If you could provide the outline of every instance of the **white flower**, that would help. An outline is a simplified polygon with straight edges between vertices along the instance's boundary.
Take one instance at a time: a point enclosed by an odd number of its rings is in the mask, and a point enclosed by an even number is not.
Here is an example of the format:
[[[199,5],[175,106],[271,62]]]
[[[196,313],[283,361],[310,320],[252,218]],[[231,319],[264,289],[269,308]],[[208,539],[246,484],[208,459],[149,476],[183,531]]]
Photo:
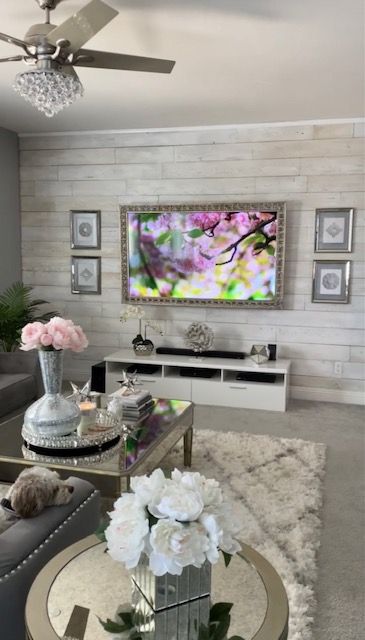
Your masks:
[[[147,328],[147,326],[153,329],[162,336],[164,335],[164,331],[156,321],[151,319],[147,319],[145,323]]]
[[[110,523],[105,533],[109,552],[112,558],[123,563],[127,569],[132,569],[138,564],[142,551],[148,556],[150,569],[157,576],[166,574],[181,575],[183,567],[190,565],[201,567],[206,560],[212,563],[217,563],[220,550],[232,554],[239,550],[240,546],[236,538],[240,528],[229,503],[224,501],[219,485],[215,480],[207,479],[199,473],[181,472],[175,469],[168,480],[161,469],[157,469],[149,476],[138,476],[131,479],[132,493],[124,493],[114,504],[114,508],[110,515]],[[149,529],[149,514],[159,520]]]
[[[133,568],[138,564],[141,553],[144,549],[146,536],[149,532],[149,525],[144,506],[134,494],[123,494],[114,504],[114,510],[109,515],[111,520],[109,525],[105,532],[106,539],[108,544],[108,551],[113,559],[124,563],[127,569]]]
[[[156,499],[159,494],[160,496],[167,481],[162,470],[157,468],[150,476],[145,475],[132,477],[130,483],[131,489],[140,500],[141,504],[146,505]]]
[[[188,526],[169,519],[160,521],[152,527],[151,532],[150,541],[152,549],[150,556],[149,566],[154,575],[159,576],[163,575],[168,572],[173,575],[181,575],[183,568],[189,565],[197,567],[201,567],[206,558],[206,552],[209,546],[209,542],[204,527],[198,523],[190,523]]]
[[[242,548],[236,538],[240,531],[241,527],[233,512],[230,504],[223,501],[220,505],[207,508],[199,519],[207,531],[212,545],[217,545],[223,551],[229,554],[234,554]]]
[[[123,563],[127,569],[131,569],[137,566],[142,552],[145,546],[145,538],[149,532],[149,526],[148,519],[142,517],[136,512],[127,519],[115,517],[111,521],[105,532],[105,535],[108,546],[108,552],[113,559]]]
[[[212,514],[208,513],[204,511],[201,515],[199,519],[206,531],[208,535],[209,545],[207,552],[207,559],[214,565],[219,559],[219,541],[223,534],[223,530],[219,525],[217,518]]]
[[[223,499],[222,491],[217,481],[213,479],[209,479],[197,472],[181,472],[175,468],[171,475],[172,480],[177,483],[182,485],[182,491],[186,487],[200,493],[205,507],[213,505],[219,505]]]
[[[110,518],[127,519],[137,511],[136,515],[140,515],[141,517],[145,517],[145,513],[144,506],[138,496],[132,493],[123,493],[120,498],[115,501],[113,506],[115,510],[108,514]]]
[[[148,503],[148,509],[152,515],[158,518],[171,518],[183,522],[185,522],[197,520],[203,509],[204,505],[200,493],[187,488],[183,488],[173,482],[169,481],[165,486],[160,494],[155,496],[153,500]]]
[[[145,316],[145,312],[143,308],[140,306],[127,305],[125,309],[125,311],[120,314],[120,321],[125,322],[130,318],[136,318],[141,319]]]

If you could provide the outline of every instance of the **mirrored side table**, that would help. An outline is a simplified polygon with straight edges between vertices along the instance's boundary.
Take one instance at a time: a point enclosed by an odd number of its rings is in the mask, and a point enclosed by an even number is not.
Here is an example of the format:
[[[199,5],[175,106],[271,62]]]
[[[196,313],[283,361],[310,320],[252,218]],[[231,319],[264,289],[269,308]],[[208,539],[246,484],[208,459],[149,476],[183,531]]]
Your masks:
[[[83,629],[81,636],[74,640],[112,640],[115,636],[103,630],[96,616],[114,619],[119,606],[131,601],[131,583],[129,574],[120,564],[113,561],[105,551],[105,545],[92,535],[71,546],[52,559],[37,576],[29,592],[26,607],[27,640],[59,640],[63,638],[76,605],[85,615],[85,610],[89,610],[89,616],[80,625]],[[270,563],[251,547],[243,544],[241,553],[233,558],[227,569],[222,561],[212,567],[212,602],[233,602],[232,620],[228,636],[236,634],[243,636],[247,640],[288,640],[288,601],[282,581]]]

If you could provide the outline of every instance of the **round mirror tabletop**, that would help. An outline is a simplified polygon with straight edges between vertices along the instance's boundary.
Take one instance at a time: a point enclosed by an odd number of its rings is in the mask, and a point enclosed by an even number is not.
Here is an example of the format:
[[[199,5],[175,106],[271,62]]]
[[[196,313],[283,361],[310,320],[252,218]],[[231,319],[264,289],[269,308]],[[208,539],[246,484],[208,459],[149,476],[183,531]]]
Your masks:
[[[104,631],[97,617],[114,620],[119,606],[131,602],[131,575],[105,552],[105,544],[98,541],[95,536],[89,536],[60,553],[48,563],[36,578],[29,593],[26,609],[26,626],[29,640],[55,640],[67,637],[65,633],[76,605],[89,610],[81,640],[114,640],[117,636]],[[246,545],[242,545],[242,552],[233,557],[228,567],[224,565],[223,559],[213,566],[211,602],[232,602],[231,623],[228,636],[239,635],[246,640],[287,640],[288,607],[286,593],[279,577],[271,565],[258,553]]]

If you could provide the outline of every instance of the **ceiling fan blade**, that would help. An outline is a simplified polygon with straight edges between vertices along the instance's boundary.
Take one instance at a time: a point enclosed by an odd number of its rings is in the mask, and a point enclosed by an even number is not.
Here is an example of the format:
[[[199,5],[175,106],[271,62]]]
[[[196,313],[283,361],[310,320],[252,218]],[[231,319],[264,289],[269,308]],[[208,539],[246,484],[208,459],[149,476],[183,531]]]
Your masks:
[[[24,56],[20,55],[19,56],[15,56],[11,57],[3,58],[0,59],[0,64],[1,62],[18,61],[22,61],[24,58]]]
[[[0,40],[2,40],[11,44],[22,47],[24,50],[28,46],[26,42],[22,40],[16,38],[3,33],[0,33]]]
[[[91,50],[81,49],[77,54],[76,61],[72,63],[78,66],[98,68],[139,71],[143,72],[170,73],[175,65],[175,61],[146,57]]]
[[[76,52],[90,39],[116,16],[119,12],[115,10],[100,0],[91,0],[85,7],[66,20],[60,25],[56,27],[47,34],[47,38],[48,42],[56,46],[57,42],[62,39],[67,40],[70,44],[64,47],[68,52]]]

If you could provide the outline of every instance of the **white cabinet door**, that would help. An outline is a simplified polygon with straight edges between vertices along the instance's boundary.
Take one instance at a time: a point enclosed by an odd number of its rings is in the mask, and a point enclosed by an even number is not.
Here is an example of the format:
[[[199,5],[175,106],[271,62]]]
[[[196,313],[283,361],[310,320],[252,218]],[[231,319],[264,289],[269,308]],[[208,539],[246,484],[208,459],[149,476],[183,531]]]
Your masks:
[[[153,379],[141,374],[138,379],[143,383],[143,388],[147,388],[151,393],[153,397],[159,397],[168,399],[187,400],[191,401],[191,380],[170,378],[157,378]]]
[[[256,383],[247,382],[243,383],[233,381],[224,383],[216,383],[208,381],[197,380],[193,380],[192,385],[192,399],[194,403],[205,405],[215,405],[226,406],[236,408],[262,409],[276,411],[285,411],[286,405],[286,397],[284,384]]]

